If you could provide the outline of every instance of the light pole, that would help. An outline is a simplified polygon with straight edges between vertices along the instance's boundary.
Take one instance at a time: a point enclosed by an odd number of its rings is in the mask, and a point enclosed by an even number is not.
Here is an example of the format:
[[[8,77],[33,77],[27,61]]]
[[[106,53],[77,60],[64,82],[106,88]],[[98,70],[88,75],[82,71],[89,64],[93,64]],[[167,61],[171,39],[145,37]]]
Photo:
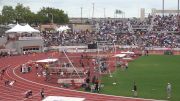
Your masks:
[[[178,30],[179,28],[179,0],[178,1],[178,11],[177,15],[178,25]]]
[[[122,12],[122,16],[124,17],[121,18],[125,18],[125,12]]]
[[[106,8],[104,8],[104,18],[106,18]]]
[[[162,8],[163,12],[162,10],[163,14],[163,18],[164,16],[164,0],[162,0]]]
[[[93,5],[92,17],[93,19],[94,17],[94,3],[92,3]]]
[[[81,7],[81,24],[82,22],[82,11],[83,7]]]

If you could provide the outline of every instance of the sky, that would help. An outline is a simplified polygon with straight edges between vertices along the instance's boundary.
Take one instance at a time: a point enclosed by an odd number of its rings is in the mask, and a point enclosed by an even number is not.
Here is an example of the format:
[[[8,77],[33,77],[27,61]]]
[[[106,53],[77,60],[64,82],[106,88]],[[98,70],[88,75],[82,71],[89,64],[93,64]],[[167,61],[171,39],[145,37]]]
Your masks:
[[[36,13],[38,11],[43,7],[51,7],[60,9],[64,10],[64,12],[68,14],[69,17],[81,17],[81,6],[82,8],[82,16],[91,18],[93,14],[92,15],[93,9],[93,2],[94,4],[94,17],[104,17],[105,14],[105,17],[114,17],[114,13],[116,9],[120,10],[124,12],[125,12],[125,17],[131,18],[132,17],[140,17],[140,10],[141,8],[145,8],[146,15],[148,15],[148,13],[150,13],[152,8],[161,9],[162,9],[162,0],[0,0],[0,11],[1,11],[3,6],[5,5],[16,6],[18,2],[19,3],[23,4],[25,6],[29,6],[31,10],[32,11]],[[178,0],[164,0],[165,2],[165,9],[177,9],[177,4]]]

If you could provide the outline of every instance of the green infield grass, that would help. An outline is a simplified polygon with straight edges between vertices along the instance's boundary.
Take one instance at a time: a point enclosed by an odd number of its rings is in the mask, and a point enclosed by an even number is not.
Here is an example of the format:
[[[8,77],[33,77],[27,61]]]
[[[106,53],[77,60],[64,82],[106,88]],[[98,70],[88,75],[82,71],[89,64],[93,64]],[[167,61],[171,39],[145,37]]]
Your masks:
[[[132,89],[133,87],[133,81],[135,81],[137,85],[138,97],[143,98],[153,99],[164,100],[176,101],[180,101],[180,56],[166,55],[153,55],[149,56],[143,56],[129,63],[129,67],[128,69],[124,71],[117,67],[116,71],[113,73],[111,78],[109,75],[102,76],[101,80],[104,87],[101,88],[100,93],[114,95],[132,97],[133,95]],[[172,98],[168,99],[167,98],[166,87],[168,82],[171,83],[172,87]],[[117,84],[113,85],[114,81]]]

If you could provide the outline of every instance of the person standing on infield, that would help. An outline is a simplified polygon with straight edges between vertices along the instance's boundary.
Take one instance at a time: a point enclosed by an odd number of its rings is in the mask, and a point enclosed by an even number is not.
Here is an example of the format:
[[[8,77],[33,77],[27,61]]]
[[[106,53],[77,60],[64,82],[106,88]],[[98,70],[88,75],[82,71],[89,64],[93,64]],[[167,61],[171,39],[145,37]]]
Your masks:
[[[136,98],[138,94],[137,91],[137,86],[134,80],[133,86],[133,90],[132,90],[134,98],[135,96]]]
[[[167,97],[168,99],[171,98],[171,94],[172,88],[170,83],[168,83],[166,88],[167,92]]]

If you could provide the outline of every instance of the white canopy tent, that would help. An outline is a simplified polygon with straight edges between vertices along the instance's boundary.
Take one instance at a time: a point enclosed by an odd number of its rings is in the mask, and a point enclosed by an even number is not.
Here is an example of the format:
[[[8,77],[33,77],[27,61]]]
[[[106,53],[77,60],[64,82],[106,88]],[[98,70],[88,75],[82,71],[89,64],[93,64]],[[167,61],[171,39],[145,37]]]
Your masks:
[[[133,60],[133,58],[129,57],[125,58],[121,58],[124,60]]]
[[[86,99],[84,98],[80,98],[74,97],[70,97],[56,96],[48,96],[43,100],[41,101],[84,101]]]
[[[7,26],[11,28],[12,28],[17,24],[8,24]]]
[[[72,29],[70,28],[66,25],[67,26],[64,26],[66,30]]]
[[[70,29],[68,26],[61,26],[55,30],[59,31],[62,32],[62,31],[66,31]]]
[[[36,61],[38,63],[44,63],[55,62],[59,60],[55,58],[53,59],[44,59]]]
[[[25,32],[30,33],[38,33],[41,32],[33,28],[28,24],[24,26],[22,26],[18,24],[17,25],[10,29],[5,32],[6,33],[21,33]]]
[[[127,52],[120,52],[123,54],[134,54],[136,53],[129,51],[125,51]]]
[[[60,27],[56,29],[59,33],[60,32],[64,31],[64,28],[62,27]]]
[[[12,28],[6,31],[5,33],[9,33],[16,32],[20,33],[24,32],[24,29],[23,31],[24,27],[18,24],[16,25]]]
[[[32,32],[36,33],[39,33],[40,31],[33,28],[28,24],[24,25],[26,26],[22,26],[26,29],[27,32],[34,33]]]
[[[117,54],[112,57],[117,57],[121,58],[126,56],[126,54]]]

